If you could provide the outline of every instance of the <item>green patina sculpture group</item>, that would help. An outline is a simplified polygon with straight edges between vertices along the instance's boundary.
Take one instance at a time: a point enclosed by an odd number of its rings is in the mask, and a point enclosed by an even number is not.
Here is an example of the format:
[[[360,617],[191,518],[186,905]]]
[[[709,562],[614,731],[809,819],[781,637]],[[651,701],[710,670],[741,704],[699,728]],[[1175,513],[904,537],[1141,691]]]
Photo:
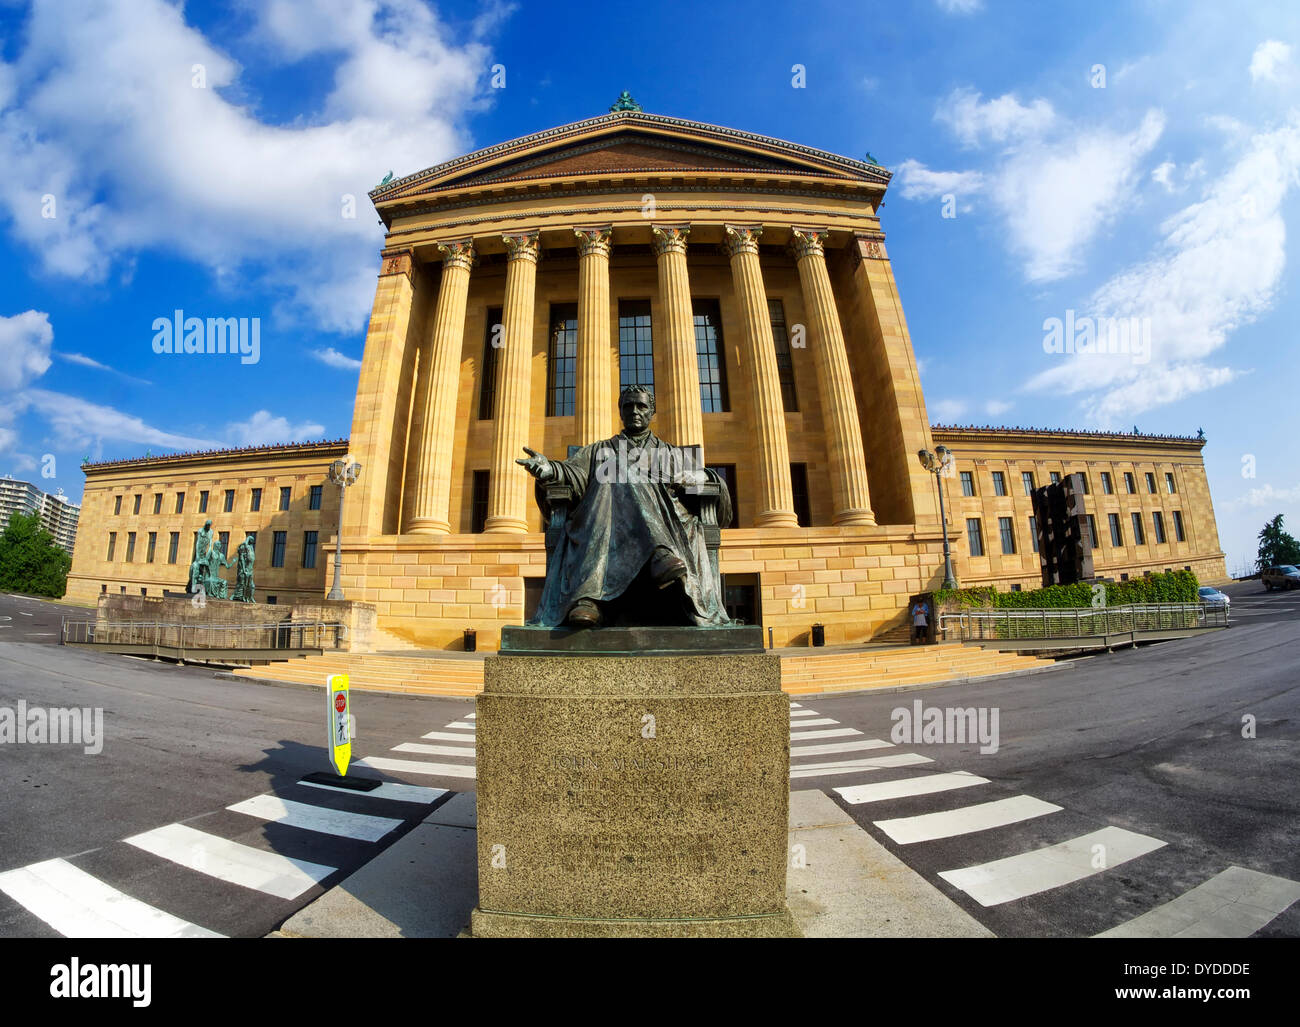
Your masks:
[[[253,573],[255,557],[253,536],[249,535],[238,548],[235,562],[229,561],[219,545],[213,543],[212,521],[208,519],[196,536],[193,558],[190,567],[188,590],[191,594],[196,594],[201,590],[208,598],[227,599],[227,582],[219,575],[222,568],[236,567],[237,575],[233,599],[242,602],[255,602]]]

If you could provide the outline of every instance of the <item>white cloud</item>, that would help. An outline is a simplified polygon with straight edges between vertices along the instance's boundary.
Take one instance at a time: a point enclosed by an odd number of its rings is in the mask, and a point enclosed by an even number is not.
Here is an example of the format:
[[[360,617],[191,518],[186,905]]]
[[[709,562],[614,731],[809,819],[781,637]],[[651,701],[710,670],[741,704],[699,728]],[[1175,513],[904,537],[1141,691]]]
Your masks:
[[[1275,81],[1279,79],[1278,68],[1289,61],[1292,50],[1291,46],[1278,40],[1268,40],[1258,45],[1253,54],[1249,68],[1252,81],[1257,82],[1261,80]]]
[[[128,380],[148,385],[153,383],[127,374],[82,354],[71,352],[57,352],[52,355],[68,362],[108,372]]]
[[[323,425],[311,422],[304,422],[293,426],[285,417],[276,417],[266,410],[259,410],[244,422],[232,422],[225,431],[233,444],[241,446],[252,446],[312,440],[321,438],[325,430]]]
[[[352,331],[362,324],[373,293],[374,258],[381,240],[365,194],[389,167],[413,172],[467,148],[460,122],[479,103],[477,81],[488,65],[488,49],[478,41],[457,45],[421,0],[280,0],[257,7],[255,37],[267,51],[258,58],[271,67],[313,56],[335,61],[333,84],[319,111],[301,110],[289,124],[268,124],[243,100],[241,67],[185,19],[182,7],[162,0],[104,0],[69,17],[62,2],[36,0],[25,27],[23,48],[13,63],[0,65],[0,210],[8,213],[13,234],[37,253],[46,270],[90,282],[101,281],[143,249],[172,252],[206,267],[224,282],[248,267],[260,268],[293,310],[306,311],[321,327]],[[42,196],[55,197],[57,217],[42,217]],[[355,197],[356,218],[343,217],[344,194]],[[202,65],[207,87],[193,87],[194,65]]]
[[[47,312],[29,310],[13,316],[0,316],[0,369],[0,390],[12,390],[21,388],[44,373],[51,364],[50,353],[54,333]]]
[[[1169,192],[1173,192],[1175,188],[1171,182],[1170,177],[1177,165],[1172,162],[1166,161],[1157,166],[1151,173],[1152,180],[1159,184]]]
[[[985,412],[991,417],[998,417],[1012,409],[1013,404],[1009,402],[998,400],[989,400],[984,406]]]
[[[1231,509],[1258,508],[1275,508],[1300,501],[1300,484],[1287,488],[1276,488],[1269,483],[1258,487],[1252,488],[1242,495],[1229,501],[1224,505]]]
[[[1014,95],[1009,93],[995,99],[983,101],[979,92],[969,89],[955,89],[936,110],[936,120],[946,123],[964,145],[975,146],[986,140],[1001,143],[1040,134],[1055,121],[1055,113],[1047,100],[1037,99],[1028,106],[1022,105]]]
[[[903,199],[930,200],[950,193],[957,196],[975,194],[984,188],[984,176],[978,172],[968,171],[932,171],[918,161],[908,159],[900,163],[895,174],[896,187]]]
[[[323,349],[314,349],[310,351],[310,355],[319,361],[329,366],[347,370],[359,370],[362,365],[362,361],[348,356],[331,347]]]
[[[983,9],[983,0],[936,0],[937,6],[946,13],[955,14],[970,14]]]
[[[927,404],[928,412],[932,418],[937,419],[938,423],[954,423],[965,414],[968,408],[966,401],[946,399]]]
[[[189,450],[215,447],[215,442],[153,427],[133,415],[75,397],[39,389],[27,389],[21,399],[42,414],[51,426],[59,443],[71,447],[82,447],[108,440],[144,444],[172,449]]]

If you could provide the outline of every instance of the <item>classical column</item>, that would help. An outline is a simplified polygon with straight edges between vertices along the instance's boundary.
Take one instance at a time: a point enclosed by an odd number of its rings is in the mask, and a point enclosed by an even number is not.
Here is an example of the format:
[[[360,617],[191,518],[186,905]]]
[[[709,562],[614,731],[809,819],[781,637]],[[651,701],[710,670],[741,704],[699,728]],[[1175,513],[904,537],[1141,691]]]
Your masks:
[[[844,337],[825,260],[823,230],[794,228],[790,248],[796,260],[811,331],[811,347],[815,363],[828,453],[833,504],[832,523],[836,525],[874,525],[875,521],[871,508],[861,430]]]
[[[502,235],[509,254],[503,314],[503,344],[498,354],[494,417],[495,433],[490,473],[489,504],[484,531],[522,533],[527,532],[526,503],[532,479],[514,460],[527,457],[522,448],[529,443],[528,433],[531,404],[531,360],[537,260],[540,254],[538,233],[534,231]]]
[[[663,362],[666,380],[661,388],[656,388],[657,434],[674,445],[703,445],[702,413],[692,305],[686,257],[686,237],[689,231],[689,225],[652,225],[653,248],[657,257],[660,298],[666,329],[666,358]]]
[[[794,527],[799,523],[794,513],[788,445],[785,427],[785,417],[768,306],[760,266],[757,241],[762,227],[726,225],[725,229],[735,291],[741,310],[745,341],[743,362],[750,393],[750,403],[757,446],[757,527]]]
[[[432,333],[421,360],[416,398],[420,431],[415,469],[415,491],[406,531],[415,534],[446,534],[450,532],[449,510],[450,500],[451,456],[458,391],[458,370],[463,338],[466,304],[474,252],[471,239],[436,244],[443,256],[441,283],[437,297]]]
[[[575,405],[577,444],[584,445],[612,437],[614,433],[614,402],[610,394],[611,362],[609,287],[609,262],[611,247],[611,226],[574,229],[579,256],[579,284],[576,401]]]

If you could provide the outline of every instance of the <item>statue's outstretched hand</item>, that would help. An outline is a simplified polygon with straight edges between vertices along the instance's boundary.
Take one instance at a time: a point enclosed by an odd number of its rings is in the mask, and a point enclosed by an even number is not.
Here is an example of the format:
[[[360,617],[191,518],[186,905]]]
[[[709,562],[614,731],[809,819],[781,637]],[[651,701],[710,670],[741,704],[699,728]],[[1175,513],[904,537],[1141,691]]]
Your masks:
[[[550,461],[544,456],[527,447],[523,447],[525,452],[529,454],[529,459],[517,459],[516,463],[522,465],[532,476],[540,481],[549,480],[555,473]]]

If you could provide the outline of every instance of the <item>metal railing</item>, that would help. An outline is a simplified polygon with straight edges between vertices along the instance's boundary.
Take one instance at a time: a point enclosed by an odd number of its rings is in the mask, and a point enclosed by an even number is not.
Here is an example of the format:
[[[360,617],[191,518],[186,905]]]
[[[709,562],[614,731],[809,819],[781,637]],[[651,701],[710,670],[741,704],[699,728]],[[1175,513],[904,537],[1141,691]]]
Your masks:
[[[940,614],[940,627],[948,638],[964,641],[1001,641],[1025,639],[1081,639],[1180,631],[1228,626],[1228,608],[1225,604],[1163,603],[1091,608],[983,609]]]
[[[123,621],[112,622],[63,620],[60,641],[65,644],[120,646],[139,646],[183,650],[222,649],[255,650],[314,649],[338,648],[346,638],[345,626],[336,622],[300,622],[290,621],[260,625],[226,625]]]

